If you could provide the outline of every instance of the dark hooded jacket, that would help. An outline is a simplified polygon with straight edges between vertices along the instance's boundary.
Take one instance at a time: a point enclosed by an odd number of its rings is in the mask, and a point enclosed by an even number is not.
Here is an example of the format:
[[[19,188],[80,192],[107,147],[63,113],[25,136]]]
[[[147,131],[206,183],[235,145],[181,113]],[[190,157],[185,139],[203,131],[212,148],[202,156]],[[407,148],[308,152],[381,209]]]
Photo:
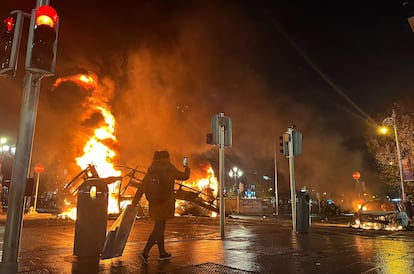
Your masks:
[[[187,180],[190,175],[190,167],[185,167],[183,172],[179,171],[169,160],[168,158],[163,158],[159,159],[155,158],[152,163],[147,172],[158,173],[161,179],[160,181],[164,186],[164,191],[168,192],[167,199],[160,202],[149,202],[149,206],[150,218],[154,220],[165,220],[174,216],[175,210],[175,205],[174,188],[175,180]]]

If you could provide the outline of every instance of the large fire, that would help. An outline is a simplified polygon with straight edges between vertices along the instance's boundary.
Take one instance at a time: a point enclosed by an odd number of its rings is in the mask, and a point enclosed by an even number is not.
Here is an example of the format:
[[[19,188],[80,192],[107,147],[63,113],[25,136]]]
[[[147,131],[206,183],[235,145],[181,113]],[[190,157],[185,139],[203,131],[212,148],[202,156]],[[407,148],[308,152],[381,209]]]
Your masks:
[[[113,160],[117,153],[106,145],[105,144],[108,139],[116,143],[117,139],[114,135],[115,127],[115,120],[110,111],[101,106],[97,106],[96,109],[100,111],[103,116],[105,121],[104,125],[99,127],[94,130],[94,135],[88,140],[83,149],[84,154],[80,157],[76,158],[77,165],[82,169],[85,169],[90,163],[94,165],[100,177],[104,178],[112,176],[116,177],[121,175],[121,171],[115,169],[114,167]],[[113,214],[119,213],[118,198],[117,198],[119,191],[120,181],[118,181],[108,185],[109,194],[108,205],[108,213]]]
[[[205,178],[199,179],[198,181],[194,182],[198,189],[202,190],[212,189],[214,197],[216,197],[218,192],[218,181],[214,174],[213,168],[210,165],[207,170],[208,176]]]
[[[116,156],[116,152],[107,145],[110,144],[117,144],[117,139],[115,135],[115,119],[105,101],[104,98],[89,98],[88,103],[91,112],[96,112],[101,114],[103,118],[103,122],[93,130],[93,135],[85,137],[85,144],[83,148],[83,154],[75,159],[77,164],[82,170],[86,169],[89,165],[93,165],[101,178],[113,177],[117,177],[121,176],[121,171],[115,169],[113,161]],[[76,75],[60,78],[54,83],[54,88],[64,82],[72,82],[82,87],[87,90],[93,90],[99,87],[97,80],[95,75],[90,75],[78,74]],[[108,205],[108,214],[114,214],[119,213],[118,198],[120,184],[120,180],[108,185],[109,194]],[[62,215],[72,218],[76,215],[76,211],[72,208]]]
[[[115,119],[111,112],[110,108],[107,104],[107,98],[101,98],[101,96],[97,96],[88,98],[88,113],[98,113],[103,117],[103,121],[93,130],[93,134],[84,138],[83,154],[75,159],[77,164],[82,170],[86,170],[89,165],[93,165],[97,172],[100,178],[117,177],[122,177],[121,171],[114,168],[114,160],[118,154],[114,148],[118,142],[115,132],[116,127]],[[206,178],[197,179],[191,183],[186,182],[187,186],[198,191],[198,195],[197,199],[207,200],[210,204],[215,206],[218,187],[218,182],[211,167],[208,165]],[[54,84],[54,88],[65,82],[71,82],[76,84],[87,90],[92,91],[100,88],[95,74],[87,75],[79,74],[58,79]],[[121,181],[119,180],[108,185],[109,194],[108,205],[108,214],[115,214],[119,213],[119,190]],[[66,218],[76,219],[76,208],[67,201],[64,201],[69,209],[59,216]],[[217,216],[216,212],[212,211],[211,216]],[[179,205],[182,201],[176,200]]]
[[[200,201],[204,204],[209,208],[217,208],[217,203],[216,199],[218,191],[218,181],[214,174],[213,168],[210,165],[206,167],[206,171],[207,175],[201,176],[202,178],[197,179],[190,182],[185,182],[184,185],[199,192],[195,200]],[[180,200],[176,200],[176,209],[178,209],[184,205],[187,201]],[[210,211],[210,217],[217,217],[217,212],[213,211]],[[180,214],[176,212],[176,216]]]

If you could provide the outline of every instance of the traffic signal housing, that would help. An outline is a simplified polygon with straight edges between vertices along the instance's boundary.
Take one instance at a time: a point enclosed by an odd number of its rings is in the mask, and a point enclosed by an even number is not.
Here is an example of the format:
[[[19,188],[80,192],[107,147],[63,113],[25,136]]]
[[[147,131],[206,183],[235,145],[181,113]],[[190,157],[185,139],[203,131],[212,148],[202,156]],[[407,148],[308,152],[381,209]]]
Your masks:
[[[279,137],[280,141],[280,152],[286,156],[290,155],[289,154],[288,144],[289,142],[289,137],[288,133],[285,133]]]
[[[12,11],[8,17],[3,21],[1,32],[0,51],[0,75],[7,76],[15,76],[16,71],[17,67],[18,59],[21,37],[23,26],[23,21],[24,19],[22,11]]]
[[[50,6],[46,5],[37,8],[32,11],[26,56],[26,70],[36,73],[49,74],[54,74],[55,70],[56,56],[58,35],[59,19],[57,12]]]

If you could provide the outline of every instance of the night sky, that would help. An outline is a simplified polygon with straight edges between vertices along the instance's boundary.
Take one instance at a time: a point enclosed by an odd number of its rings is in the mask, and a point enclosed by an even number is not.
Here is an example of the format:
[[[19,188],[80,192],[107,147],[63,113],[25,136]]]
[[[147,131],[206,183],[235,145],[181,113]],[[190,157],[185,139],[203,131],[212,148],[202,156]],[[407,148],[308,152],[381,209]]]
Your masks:
[[[303,133],[303,155],[296,158],[296,179],[298,187],[304,186],[321,191],[341,193],[353,186],[352,171],[359,170],[368,186],[376,186],[375,170],[364,146],[363,133],[377,121],[377,116],[389,112],[393,102],[412,93],[414,86],[414,35],[407,21],[412,12],[400,1],[300,1],[296,0],[276,1],[56,1],[50,3],[60,14],[60,25],[56,75],[42,80],[32,162],[41,162],[52,169],[64,168],[69,170],[69,178],[76,170],[73,159],[79,155],[83,136],[90,131],[88,98],[100,97],[109,106],[117,121],[119,164],[146,167],[155,149],[169,149],[177,166],[184,155],[188,155],[195,174],[206,161],[217,166],[217,148],[206,144],[206,133],[210,132],[210,117],[222,111],[233,121],[233,147],[226,149],[226,167],[238,166],[245,171],[244,180],[248,183],[256,182],[263,175],[273,176],[273,148],[276,143],[280,185],[281,190],[288,190],[288,168],[286,159],[279,153],[279,136],[292,124]],[[23,60],[16,79],[1,78],[0,134],[16,137],[22,86]],[[70,82],[53,89],[52,85],[58,78],[88,72],[96,74],[100,80],[100,89],[91,93]],[[37,2],[1,0],[0,7],[2,17],[14,9],[30,12]]]

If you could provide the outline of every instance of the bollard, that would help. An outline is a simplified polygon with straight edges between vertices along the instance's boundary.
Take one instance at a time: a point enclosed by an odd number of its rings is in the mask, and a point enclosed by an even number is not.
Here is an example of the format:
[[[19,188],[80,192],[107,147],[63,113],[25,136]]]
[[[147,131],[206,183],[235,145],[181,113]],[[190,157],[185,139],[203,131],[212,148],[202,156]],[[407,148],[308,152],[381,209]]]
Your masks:
[[[82,257],[99,257],[102,252],[106,237],[107,221],[108,191],[107,184],[98,178],[88,178],[78,189],[78,193],[76,220],[75,226],[74,247],[73,251],[75,256]]]

